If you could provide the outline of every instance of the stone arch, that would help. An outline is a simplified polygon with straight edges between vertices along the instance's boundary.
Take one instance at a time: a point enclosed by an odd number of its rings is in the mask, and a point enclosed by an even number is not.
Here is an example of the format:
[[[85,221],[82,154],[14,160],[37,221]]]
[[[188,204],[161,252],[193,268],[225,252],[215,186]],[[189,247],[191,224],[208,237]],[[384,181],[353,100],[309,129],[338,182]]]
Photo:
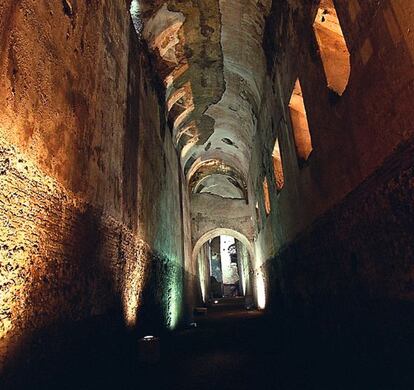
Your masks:
[[[197,240],[193,246],[192,257],[192,264],[194,264],[196,260],[198,254],[200,250],[207,241],[218,236],[223,235],[227,235],[233,237],[245,245],[249,253],[251,263],[254,259],[254,248],[250,240],[243,234],[235,230],[226,228],[220,228],[216,228],[209,231],[205,233]]]

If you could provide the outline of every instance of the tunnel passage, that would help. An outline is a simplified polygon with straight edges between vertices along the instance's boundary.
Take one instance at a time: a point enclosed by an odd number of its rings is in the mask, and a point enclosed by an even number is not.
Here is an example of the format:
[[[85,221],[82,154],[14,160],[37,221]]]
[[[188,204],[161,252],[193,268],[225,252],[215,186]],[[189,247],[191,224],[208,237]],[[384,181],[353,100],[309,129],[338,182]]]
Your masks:
[[[315,350],[323,349],[325,364],[340,360],[333,379],[338,388],[396,389],[413,387],[410,377],[414,315],[414,185],[414,66],[414,2],[406,0],[198,0],[56,1],[0,0],[0,328],[0,373],[14,371],[14,378],[31,381],[29,372],[60,377],[52,388],[62,388],[61,381],[83,382],[79,371],[89,376],[91,385],[111,379],[112,388],[123,388],[117,381],[139,380],[134,364],[136,341],[146,334],[182,341],[191,348],[192,309],[212,297],[240,294],[253,295],[260,315],[272,324],[264,333],[274,340],[276,359],[258,359],[264,370],[256,363],[254,345],[246,359],[264,376],[282,366],[289,375],[282,387],[291,390],[293,378],[300,378],[312,388],[324,388],[327,369],[314,358]],[[212,371],[217,382],[237,376],[214,373],[215,353],[203,361],[215,324],[205,332],[202,328],[195,339],[202,347],[187,362]],[[222,250],[228,260],[238,254],[235,271],[224,284]],[[215,277],[220,288],[211,289],[212,247],[221,270]],[[100,373],[86,373],[98,356],[105,362]],[[242,342],[256,342],[253,324]],[[350,362],[354,375],[341,375],[340,370]],[[227,322],[222,340],[236,332]],[[317,370],[306,382],[306,366]],[[49,369],[41,368],[44,357],[50,362]]]
[[[231,236],[222,234],[209,239],[200,247],[199,251],[196,255],[196,266],[200,283],[200,288],[203,302],[206,303],[215,299],[251,295],[252,291],[250,278],[253,267],[251,261],[249,250],[242,242]]]

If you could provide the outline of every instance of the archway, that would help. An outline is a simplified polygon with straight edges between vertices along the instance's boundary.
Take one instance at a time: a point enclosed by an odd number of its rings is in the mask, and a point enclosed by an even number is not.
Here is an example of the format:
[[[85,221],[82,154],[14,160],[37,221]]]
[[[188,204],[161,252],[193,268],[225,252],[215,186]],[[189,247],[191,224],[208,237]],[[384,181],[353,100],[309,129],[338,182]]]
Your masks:
[[[192,260],[197,273],[202,300],[206,303],[217,298],[244,296],[252,294],[252,286],[250,278],[254,256],[254,251],[251,242],[241,233],[231,229],[223,228],[216,228],[204,234],[196,243],[193,249]]]
[[[202,235],[197,241],[194,245],[192,253],[192,261],[194,262],[199,251],[204,244],[209,240],[218,236],[223,235],[231,236],[235,238],[245,245],[249,252],[251,259],[254,259],[254,249],[252,244],[245,235],[235,230],[226,228],[215,228]]]

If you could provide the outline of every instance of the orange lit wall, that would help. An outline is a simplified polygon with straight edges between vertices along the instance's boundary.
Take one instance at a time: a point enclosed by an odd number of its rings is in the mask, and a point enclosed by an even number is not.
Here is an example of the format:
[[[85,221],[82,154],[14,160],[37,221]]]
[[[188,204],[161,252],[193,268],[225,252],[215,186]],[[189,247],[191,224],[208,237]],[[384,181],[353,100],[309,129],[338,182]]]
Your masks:
[[[140,47],[132,26],[126,4],[113,1],[102,3],[77,2],[70,13],[58,2],[18,2],[7,0],[0,7],[0,27],[0,99],[3,103],[0,112],[0,371],[9,365],[34,339],[37,330],[63,323],[78,322],[113,311],[119,312],[128,327],[139,323],[143,290],[150,281],[150,260],[159,259],[160,269],[171,274],[159,276],[160,300],[154,303],[162,307],[162,326],[175,326],[181,314],[181,287],[182,235],[178,161],[171,139],[161,126],[159,99],[148,70],[144,48]],[[173,283],[176,300],[169,297]],[[170,218],[175,221],[175,229],[170,229]],[[139,142],[146,138],[147,149]]]

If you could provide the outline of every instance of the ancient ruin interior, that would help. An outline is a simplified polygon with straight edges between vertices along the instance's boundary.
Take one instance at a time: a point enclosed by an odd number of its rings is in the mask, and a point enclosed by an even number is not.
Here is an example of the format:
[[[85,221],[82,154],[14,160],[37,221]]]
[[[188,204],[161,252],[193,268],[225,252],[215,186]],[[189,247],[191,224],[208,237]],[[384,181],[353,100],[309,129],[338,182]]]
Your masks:
[[[282,389],[351,389],[378,390],[413,389],[414,377],[414,0],[0,0],[0,387],[7,389]]]

